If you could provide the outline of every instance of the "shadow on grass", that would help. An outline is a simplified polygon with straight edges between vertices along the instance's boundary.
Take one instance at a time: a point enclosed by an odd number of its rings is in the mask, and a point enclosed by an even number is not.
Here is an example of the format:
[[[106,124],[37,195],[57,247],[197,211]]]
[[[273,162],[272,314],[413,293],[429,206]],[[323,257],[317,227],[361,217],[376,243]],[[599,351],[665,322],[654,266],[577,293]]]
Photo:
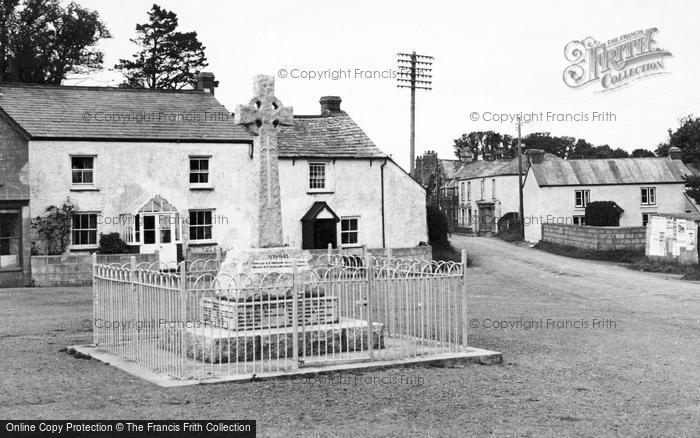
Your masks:
[[[700,280],[700,266],[689,265],[685,265],[672,261],[664,261],[650,260],[645,256],[643,252],[623,250],[607,251],[600,251],[583,249],[575,247],[560,245],[549,242],[539,241],[534,248],[551,253],[572,258],[613,262],[619,263],[628,268],[640,271],[683,275],[682,279],[687,280]]]

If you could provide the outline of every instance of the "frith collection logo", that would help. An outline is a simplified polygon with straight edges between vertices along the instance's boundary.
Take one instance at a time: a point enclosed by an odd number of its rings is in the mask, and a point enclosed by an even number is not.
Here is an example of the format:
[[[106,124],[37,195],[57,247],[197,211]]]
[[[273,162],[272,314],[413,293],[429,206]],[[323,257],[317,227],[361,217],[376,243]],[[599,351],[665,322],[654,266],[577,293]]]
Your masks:
[[[579,88],[599,82],[601,88],[598,92],[610,91],[628,85],[634,81],[651,76],[666,73],[665,57],[672,56],[671,52],[658,47],[654,37],[658,29],[651,28],[644,30],[639,30],[601,43],[591,37],[578,41],[573,41],[566,45],[564,52],[567,60],[572,63],[564,70],[563,79],[566,85],[572,88]]]

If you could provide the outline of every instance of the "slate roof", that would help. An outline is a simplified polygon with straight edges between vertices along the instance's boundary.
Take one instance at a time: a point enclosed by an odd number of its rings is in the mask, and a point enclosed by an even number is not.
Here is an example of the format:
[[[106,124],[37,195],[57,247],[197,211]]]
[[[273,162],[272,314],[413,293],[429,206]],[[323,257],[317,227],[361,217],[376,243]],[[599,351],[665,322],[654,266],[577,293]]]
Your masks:
[[[161,90],[135,90],[107,87],[54,86],[2,83],[0,87],[0,108],[33,139],[94,139],[127,141],[131,140],[221,142],[228,141],[251,141],[251,135],[242,127],[234,124],[231,114],[210,94],[200,90],[167,91]],[[113,123],[115,113],[120,120]]]
[[[107,87],[55,86],[25,84],[1,83],[0,88],[0,109],[33,139],[71,140],[146,141],[206,142],[252,141],[252,135],[243,127],[233,123],[233,115],[210,94],[200,90],[137,90]],[[294,126],[284,126],[279,133],[279,153],[281,157],[376,158],[388,158],[344,111],[338,111],[327,116],[294,116]],[[114,115],[121,118],[113,123]]]
[[[440,171],[443,178],[443,183],[441,188],[451,188],[456,186],[457,182],[456,177],[457,173],[465,164],[465,162],[460,160],[439,159]]]
[[[440,159],[439,161],[442,169],[442,173],[446,179],[452,179],[455,175],[465,163],[464,161],[460,160],[456,160]]]
[[[466,164],[459,170],[455,176],[456,179],[461,180],[492,177],[501,176],[518,175],[518,158],[508,160],[502,160],[488,161],[484,160],[471,162]],[[529,163],[526,157],[523,157],[523,175],[527,174],[529,167]]]
[[[340,219],[334,211],[330,208],[326,202],[322,201],[316,201],[302,218],[301,221],[307,222],[315,220],[320,213],[325,210],[329,212],[333,217],[336,222],[340,221]]]
[[[690,173],[689,169],[679,160],[671,160],[667,158],[632,158],[568,160],[546,155],[544,160],[540,163],[532,163],[532,169],[539,186],[607,185],[638,184],[682,183],[684,176]]]
[[[345,113],[341,111],[328,116],[295,116],[293,126],[284,126],[278,135],[279,153],[280,157],[293,158],[297,157],[360,158],[383,158],[388,156],[380,150],[356,123]]]

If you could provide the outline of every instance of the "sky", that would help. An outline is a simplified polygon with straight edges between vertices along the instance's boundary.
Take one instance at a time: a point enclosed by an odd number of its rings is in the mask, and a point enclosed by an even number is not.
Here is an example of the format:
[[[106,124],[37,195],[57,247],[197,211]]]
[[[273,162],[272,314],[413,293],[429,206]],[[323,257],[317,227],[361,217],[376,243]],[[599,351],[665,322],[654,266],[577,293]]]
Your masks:
[[[700,113],[700,52],[696,46],[700,40],[700,1],[605,1],[568,2],[558,1],[381,1],[359,0],[343,2],[299,0],[293,1],[269,0],[264,2],[160,0],[159,5],[178,14],[181,31],[196,31],[206,48],[209,68],[220,82],[215,96],[231,111],[252,98],[252,78],[259,73],[276,75],[276,94],[285,106],[293,106],[295,114],[318,114],[321,95],[341,95],[343,108],[382,150],[390,154],[404,169],[409,167],[410,90],[397,88],[395,79],[380,77],[396,70],[396,52],[412,52],[433,56],[433,90],[416,92],[416,153],[435,149],[441,158],[454,158],[453,140],[468,132],[490,130],[516,136],[518,128],[510,115],[506,121],[494,121],[496,114],[536,114],[522,127],[522,134],[541,132],[584,138],[592,144],[607,144],[630,151],[639,147],[651,149],[668,137],[667,129],[676,128],[680,117]],[[568,43],[590,37],[601,42],[647,28],[656,28],[656,47],[669,51],[661,74],[630,82],[627,86],[603,92],[599,83],[575,89],[564,84],[563,72],[570,64],[563,52]],[[111,68],[121,58],[129,58],[137,49],[129,40],[135,36],[135,24],[146,22],[150,2],[131,0],[77,0],[82,5],[98,11],[113,36],[99,45],[105,54],[105,66]],[[106,71],[75,82],[85,85],[116,85],[121,79],[119,73]],[[310,79],[300,76],[325,71],[326,77]],[[333,72],[351,70],[338,80],[328,76]]]

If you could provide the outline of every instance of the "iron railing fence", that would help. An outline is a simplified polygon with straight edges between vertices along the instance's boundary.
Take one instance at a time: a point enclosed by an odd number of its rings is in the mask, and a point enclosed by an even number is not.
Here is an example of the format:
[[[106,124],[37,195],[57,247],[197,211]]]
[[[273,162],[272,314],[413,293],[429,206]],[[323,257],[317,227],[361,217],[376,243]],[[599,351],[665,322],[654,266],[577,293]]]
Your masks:
[[[467,347],[466,253],[461,263],[412,260],[367,256],[360,258],[329,253],[318,258],[310,270],[302,270],[292,263],[291,272],[271,272],[249,275],[216,275],[212,260],[183,262],[173,267],[156,264],[94,265],[94,342],[96,346],[154,371],[182,379],[201,379],[242,376],[351,362],[389,361],[432,356],[462,351]]]

